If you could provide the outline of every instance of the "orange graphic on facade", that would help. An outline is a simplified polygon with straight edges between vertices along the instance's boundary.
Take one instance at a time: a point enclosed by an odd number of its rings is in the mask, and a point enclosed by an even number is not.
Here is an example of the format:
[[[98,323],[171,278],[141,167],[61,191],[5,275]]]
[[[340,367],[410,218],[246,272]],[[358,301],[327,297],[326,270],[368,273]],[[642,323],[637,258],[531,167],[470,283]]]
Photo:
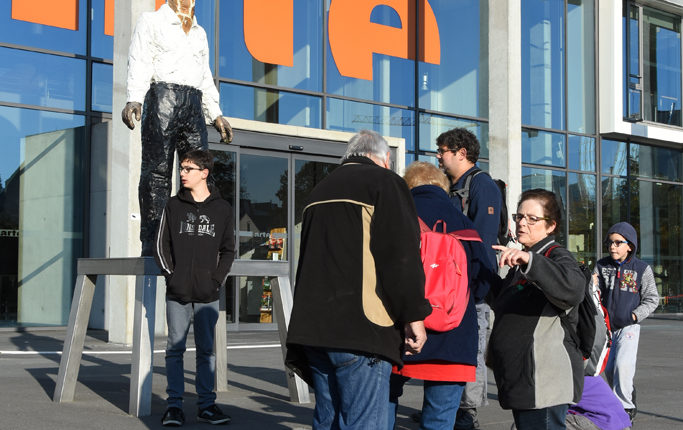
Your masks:
[[[72,30],[78,30],[79,26],[78,19],[78,0],[62,0],[58,1],[50,0],[12,0],[11,15],[12,19],[56,27]]]
[[[114,36],[114,12],[115,0],[105,0],[105,14],[104,35]],[[166,0],[156,0],[155,10],[159,8],[162,5],[166,3]]]
[[[379,1],[357,0],[332,0],[330,5],[328,30],[331,52],[340,74],[349,77],[368,80],[373,79],[372,60],[373,53],[387,55],[407,59],[415,59],[415,9],[416,1],[420,2],[420,21],[418,29],[420,42],[419,60],[433,64],[440,64],[440,41],[437,22],[433,11],[427,0],[387,0]],[[374,8],[381,5],[388,6],[398,13],[401,23],[400,28],[377,24],[370,21],[371,14]]]
[[[255,59],[264,63],[293,66],[293,25],[294,20],[293,11],[293,0],[244,0],[244,17],[243,22],[245,43],[248,50]]]

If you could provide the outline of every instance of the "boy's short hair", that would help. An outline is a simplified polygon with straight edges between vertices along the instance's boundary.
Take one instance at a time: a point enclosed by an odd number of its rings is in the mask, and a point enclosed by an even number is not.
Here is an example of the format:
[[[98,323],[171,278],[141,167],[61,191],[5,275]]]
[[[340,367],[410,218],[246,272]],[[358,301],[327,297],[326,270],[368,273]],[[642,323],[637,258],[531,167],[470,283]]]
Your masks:
[[[180,163],[187,161],[191,162],[195,164],[201,169],[208,169],[210,174],[212,172],[214,165],[214,158],[212,154],[207,150],[191,150],[183,155],[181,158]]]

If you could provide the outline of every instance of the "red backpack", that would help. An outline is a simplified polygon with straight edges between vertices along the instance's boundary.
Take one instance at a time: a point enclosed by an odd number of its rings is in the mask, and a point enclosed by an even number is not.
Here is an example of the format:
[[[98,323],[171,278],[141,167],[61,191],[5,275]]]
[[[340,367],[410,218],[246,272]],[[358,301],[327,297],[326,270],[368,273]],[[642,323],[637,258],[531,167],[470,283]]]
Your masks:
[[[469,301],[470,291],[468,283],[467,260],[467,255],[461,241],[482,241],[477,232],[472,229],[464,229],[446,234],[446,223],[442,220],[438,220],[431,229],[426,225],[422,219],[418,218],[421,230],[421,255],[425,277],[425,296],[429,301],[432,307],[432,312],[424,321],[425,327],[431,330],[443,332],[457,327],[461,322]],[[442,223],[442,232],[437,231],[437,226]]]

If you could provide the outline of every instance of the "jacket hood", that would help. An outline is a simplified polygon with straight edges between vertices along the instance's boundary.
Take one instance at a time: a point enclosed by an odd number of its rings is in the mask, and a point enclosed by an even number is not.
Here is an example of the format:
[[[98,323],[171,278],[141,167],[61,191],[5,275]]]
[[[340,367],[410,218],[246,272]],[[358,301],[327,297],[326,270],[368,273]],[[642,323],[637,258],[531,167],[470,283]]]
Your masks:
[[[212,184],[208,184],[209,192],[210,190],[210,195],[207,199],[202,202],[196,202],[192,196],[190,190],[186,188],[181,187],[176,196],[181,200],[185,202],[193,204],[198,203],[204,203],[213,200],[221,198],[219,190]]]
[[[638,244],[637,233],[633,226],[626,222],[619,222],[611,227],[608,231],[605,240],[608,240],[610,235],[614,233],[618,234],[624,237],[632,246],[632,250],[630,255],[635,255],[637,250]]]

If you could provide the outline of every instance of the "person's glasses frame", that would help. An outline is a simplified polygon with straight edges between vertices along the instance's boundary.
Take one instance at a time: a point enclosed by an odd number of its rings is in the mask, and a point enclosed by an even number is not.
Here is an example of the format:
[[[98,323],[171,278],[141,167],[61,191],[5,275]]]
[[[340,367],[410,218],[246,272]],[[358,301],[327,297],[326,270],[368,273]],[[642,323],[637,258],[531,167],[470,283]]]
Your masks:
[[[457,152],[457,150],[446,148],[438,148],[436,152],[438,157],[439,156],[442,157],[445,153],[449,152],[453,152],[453,153]]]
[[[522,219],[526,219],[527,224],[529,225],[533,225],[542,220],[546,220],[547,221],[551,219],[548,217],[539,217],[532,215],[523,214],[517,213],[512,213],[511,216],[514,222],[519,223]]]
[[[623,244],[628,244],[628,241],[622,240],[608,240],[604,242],[606,244],[608,248],[612,247],[613,245],[617,247],[621,246]]]
[[[183,166],[179,166],[179,172],[189,174],[192,170],[196,170],[200,171],[205,169],[199,167]]]

